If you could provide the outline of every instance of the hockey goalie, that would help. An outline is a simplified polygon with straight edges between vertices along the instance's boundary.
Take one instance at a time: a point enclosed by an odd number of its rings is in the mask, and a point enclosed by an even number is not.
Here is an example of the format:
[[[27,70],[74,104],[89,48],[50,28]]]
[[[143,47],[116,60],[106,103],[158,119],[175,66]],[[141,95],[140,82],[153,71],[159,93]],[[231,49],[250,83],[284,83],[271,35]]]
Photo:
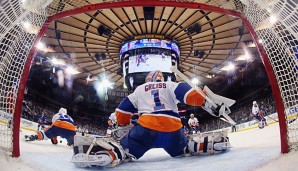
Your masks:
[[[177,103],[182,103],[194,106],[201,106],[212,115],[220,117],[222,111],[220,111],[225,103],[224,97],[216,95],[207,89],[205,97],[203,96],[186,83],[165,82],[161,71],[151,71],[146,78],[146,83],[137,87],[135,91],[127,97],[121,102],[116,110],[118,127],[116,131],[118,132],[119,142],[109,138],[85,137],[75,136],[74,149],[74,154],[72,161],[76,166],[80,167],[115,166],[124,161],[129,161],[136,160],[142,157],[144,153],[153,148],[162,148],[172,157],[177,157],[193,155],[208,154],[215,154],[228,151],[230,147],[229,139],[226,132],[221,132],[206,134],[200,134],[187,138],[184,134],[178,110]],[[134,113],[139,113],[138,123],[134,126],[130,125],[130,120]],[[206,100],[207,96],[216,103],[216,107]],[[232,104],[226,104],[227,107]],[[122,131],[129,129],[129,131]]]

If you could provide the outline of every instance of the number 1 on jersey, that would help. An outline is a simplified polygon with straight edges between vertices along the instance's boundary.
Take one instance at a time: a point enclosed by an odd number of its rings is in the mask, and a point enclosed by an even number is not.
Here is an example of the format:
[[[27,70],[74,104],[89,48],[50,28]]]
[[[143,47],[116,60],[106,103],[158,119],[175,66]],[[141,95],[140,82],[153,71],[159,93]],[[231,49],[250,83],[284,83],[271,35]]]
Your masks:
[[[157,110],[163,109],[166,107],[162,104],[161,103],[159,97],[159,90],[152,90],[151,93],[154,97],[154,101],[156,106],[154,108],[155,112]]]

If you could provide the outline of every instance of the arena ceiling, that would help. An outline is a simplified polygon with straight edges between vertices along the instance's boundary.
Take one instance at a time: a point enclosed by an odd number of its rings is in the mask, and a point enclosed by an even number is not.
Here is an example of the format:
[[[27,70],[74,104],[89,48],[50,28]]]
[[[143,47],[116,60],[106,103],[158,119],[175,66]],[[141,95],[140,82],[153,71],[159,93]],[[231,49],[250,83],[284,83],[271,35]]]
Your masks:
[[[134,36],[147,34],[162,35],[167,38],[177,41],[180,47],[181,53],[179,68],[182,72],[190,78],[197,77],[202,85],[214,82],[219,76],[223,76],[227,74],[227,67],[230,62],[236,65],[236,70],[241,70],[242,65],[247,63],[246,54],[253,55],[257,51],[250,35],[240,19],[228,15],[200,10],[176,7],[165,7],[159,6],[154,8],[154,13],[150,15],[144,7],[123,7],[92,11],[58,19],[51,22],[41,42],[46,43],[47,51],[44,55],[50,58],[54,57],[74,66],[80,73],[74,75],[75,80],[86,84],[86,78],[90,76],[94,78],[104,72],[108,78],[114,82],[116,86],[122,87],[124,79],[121,70],[119,51],[121,44],[126,41],[134,38]],[[110,33],[99,34],[98,29],[101,25],[110,30]],[[95,54],[97,53],[104,53],[107,58],[103,60],[97,60]],[[198,33],[190,30],[197,24],[202,28]],[[193,55],[196,50],[205,52],[202,57]],[[88,84],[93,84],[91,79]]]

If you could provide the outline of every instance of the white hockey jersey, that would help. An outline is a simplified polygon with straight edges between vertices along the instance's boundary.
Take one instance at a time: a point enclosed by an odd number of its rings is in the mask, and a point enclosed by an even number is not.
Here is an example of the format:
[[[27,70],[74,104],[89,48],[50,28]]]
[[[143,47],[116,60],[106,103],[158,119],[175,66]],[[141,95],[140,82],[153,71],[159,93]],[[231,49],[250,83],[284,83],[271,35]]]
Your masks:
[[[252,109],[252,114],[255,115],[259,114],[259,110],[260,111],[258,106],[253,106]]]
[[[68,115],[66,114],[59,113],[55,114],[52,118],[52,125],[62,128],[74,131],[76,130],[76,127],[74,126],[74,122],[72,118]]]
[[[133,114],[134,113],[138,112],[140,116],[137,122],[144,127],[155,130],[166,132],[170,132],[178,130],[182,127],[180,116],[178,113],[177,103],[184,103],[195,106],[201,106],[205,99],[190,86],[186,83],[164,82],[148,82],[136,88],[136,90],[122,101],[116,110],[117,120],[118,124],[128,124]]]
[[[199,123],[197,118],[195,117],[193,118],[189,118],[188,123],[190,127],[194,127],[199,126]]]

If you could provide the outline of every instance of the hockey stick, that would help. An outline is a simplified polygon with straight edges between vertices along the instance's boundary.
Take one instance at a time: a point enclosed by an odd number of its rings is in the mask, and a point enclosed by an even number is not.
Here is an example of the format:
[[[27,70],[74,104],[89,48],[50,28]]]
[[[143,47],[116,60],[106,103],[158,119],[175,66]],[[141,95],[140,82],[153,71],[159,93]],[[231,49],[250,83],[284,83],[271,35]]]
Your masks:
[[[96,143],[96,138],[94,138],[91,145],[89,147],[86,153],[87,158],[88,157],[92,149]]]
[[[273,118],[268,115],[267,116],[267,117],[275,121],[275,122],[279,122],[279,121]],[[266,117],[266,116],[265,115],[265,117]]]
[[[119,128],[119,127],[115,129],[112,130],[111,134],[111,138],[112,138],[117,141],[121,140],[127,133],[128,135],[128,133],[133,127],[133,125],[129,125],[131,126],[125,127]],[[117,131],[118,133],[118,131],[122,131],[121,135],[118,135]]]
[[[206,95],[203,91],[196,86],[182,73],[174,66],[170,67],[171,71],[175,73],[182,79],[186,82],[193,88],[202,96],[210,103],[215,107],[218,107],[218,105],[217,105],[207,96]],[[234,125],[237,123],[235,121],[228,116],[225,112],[225,108],[225,106],[223,106],[221,107],[220,111],[222,111],[221,115],[228,121],[225,121],[231,124]],[[224,107],[224,108],[221,108],[223,107]]]

